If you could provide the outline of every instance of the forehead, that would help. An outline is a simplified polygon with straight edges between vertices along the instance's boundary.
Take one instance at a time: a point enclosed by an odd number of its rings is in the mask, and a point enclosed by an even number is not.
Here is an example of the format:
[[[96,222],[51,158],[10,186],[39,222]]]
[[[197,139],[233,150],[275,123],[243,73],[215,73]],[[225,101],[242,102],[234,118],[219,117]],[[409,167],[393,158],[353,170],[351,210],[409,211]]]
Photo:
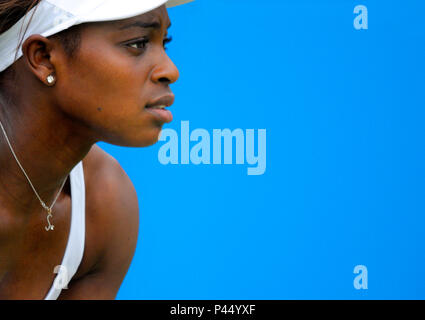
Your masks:
[[[116,27],[121,28],[131,24],[139,22],[148,23],[157,23],[166,28],[170,25],[170,21],[167,10],[165,6],[161,6],[161,7],[146,13],[127,19],[115,21],[111,23]]]

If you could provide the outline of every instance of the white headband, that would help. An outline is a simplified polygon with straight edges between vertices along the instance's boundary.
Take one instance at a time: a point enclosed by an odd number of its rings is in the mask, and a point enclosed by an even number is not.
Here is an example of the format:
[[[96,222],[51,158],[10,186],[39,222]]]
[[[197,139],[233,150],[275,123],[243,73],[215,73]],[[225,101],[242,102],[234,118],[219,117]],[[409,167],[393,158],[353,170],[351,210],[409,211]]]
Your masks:
[[[21,46],[17,52],[17,47],[31,35],[36,34],[48,37],[80,23],[118,20],[130,18],[153,10],[166,3],[167,8],[178,5],[194,0],[41,0],[39,4],[32,9],[14,25],[0,36],[0,72],[4,71],[23,55]],[[27,29],[24,36],[21,34]]]

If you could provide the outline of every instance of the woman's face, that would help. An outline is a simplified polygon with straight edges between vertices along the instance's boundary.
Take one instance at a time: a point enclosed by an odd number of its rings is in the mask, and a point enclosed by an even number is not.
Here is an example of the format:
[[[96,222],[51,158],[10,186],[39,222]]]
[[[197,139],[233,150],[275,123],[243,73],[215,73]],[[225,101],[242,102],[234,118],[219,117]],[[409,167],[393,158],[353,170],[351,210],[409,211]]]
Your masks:
[[[179,72],[166,53],[164,47],[168,41],[167,32],[170,23],[166,7],[162,6],[157,9],[145,14],[125,20],[88,24],[81,29],[81,46],[74,56],[67,58],[65,63],[55,63],[57,80],[56,87],[58,104],[66,114],[83,123],[95,135],[94,139],[124,146],[147,146],[157,142],[163,124],[172,121],[172,114],[167,110],[162,110],[151,106],[170,106],[174,101],[174,96],[168,86],[179,78]]]

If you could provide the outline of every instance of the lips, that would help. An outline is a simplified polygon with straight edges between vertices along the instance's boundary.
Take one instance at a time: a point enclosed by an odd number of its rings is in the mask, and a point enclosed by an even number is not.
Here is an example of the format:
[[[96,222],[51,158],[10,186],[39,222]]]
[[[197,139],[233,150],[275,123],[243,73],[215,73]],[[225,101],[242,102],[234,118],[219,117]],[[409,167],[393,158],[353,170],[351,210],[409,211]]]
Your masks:
[[[173,118],[172,113],[168,110],[164,109],[170,106],[174,103],[174,95],[172,94],[168,94],[166,95],[161,97],[146,105],[145,110],[150,113],[157,117],[157,119],[165,123],[167,123],[171,122]]]
[[[146,107],[146,108],[163,107],[163,108],[171,106],[174,102],[174,95],[172,94],[168,94],[166,95],[161,97],[152,102],[147,104]]]

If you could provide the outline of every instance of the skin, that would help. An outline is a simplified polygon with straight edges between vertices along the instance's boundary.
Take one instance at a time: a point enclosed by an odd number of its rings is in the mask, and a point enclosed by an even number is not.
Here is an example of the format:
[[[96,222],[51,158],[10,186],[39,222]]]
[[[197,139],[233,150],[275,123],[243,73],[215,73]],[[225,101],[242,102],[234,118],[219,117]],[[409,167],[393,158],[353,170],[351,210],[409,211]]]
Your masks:
[[[0,117],[15,151],[41,198],[50,206],[64,180],[77,163],[83,161],[86,189],[86,239],[83,259],[68,288],[62,291],[59,299],[114,299],[132,260],[138,236],[139,212],[137,194],[130,180],[116,160],[94,144],[99,141],[125,146],[143,147],[156,143],[164,122],[144,107],[161,97],[166,97],[170,105],[174,99],[169,86],[179,78],[178,70],[164,51],[164,41],[170,21],[164,5],[146,14],[120,21],[85,24],[81,29],[81,46],[73,57],[69,57],[55,37],[45,38],[39,35],[32,35],[23,44],[24,56],[13,65],[16,76],[15,82],[5,88],[13,100],[0,93]],[[0,134],[0,299],[43,299],[52,285],[55,276],[53,268],[61,263],[68,240],[71,208],[70,186],[68,180],[53,209],[55,231],[45,232],[46,214],[17,164],[2,134]],[[122,27],[135,22],[153,22],[159,22],[159,28]],[[52,72],[58,81],[50,87],[46,79]],[[144,47],[139,40],[149,37],[149,43]]]

